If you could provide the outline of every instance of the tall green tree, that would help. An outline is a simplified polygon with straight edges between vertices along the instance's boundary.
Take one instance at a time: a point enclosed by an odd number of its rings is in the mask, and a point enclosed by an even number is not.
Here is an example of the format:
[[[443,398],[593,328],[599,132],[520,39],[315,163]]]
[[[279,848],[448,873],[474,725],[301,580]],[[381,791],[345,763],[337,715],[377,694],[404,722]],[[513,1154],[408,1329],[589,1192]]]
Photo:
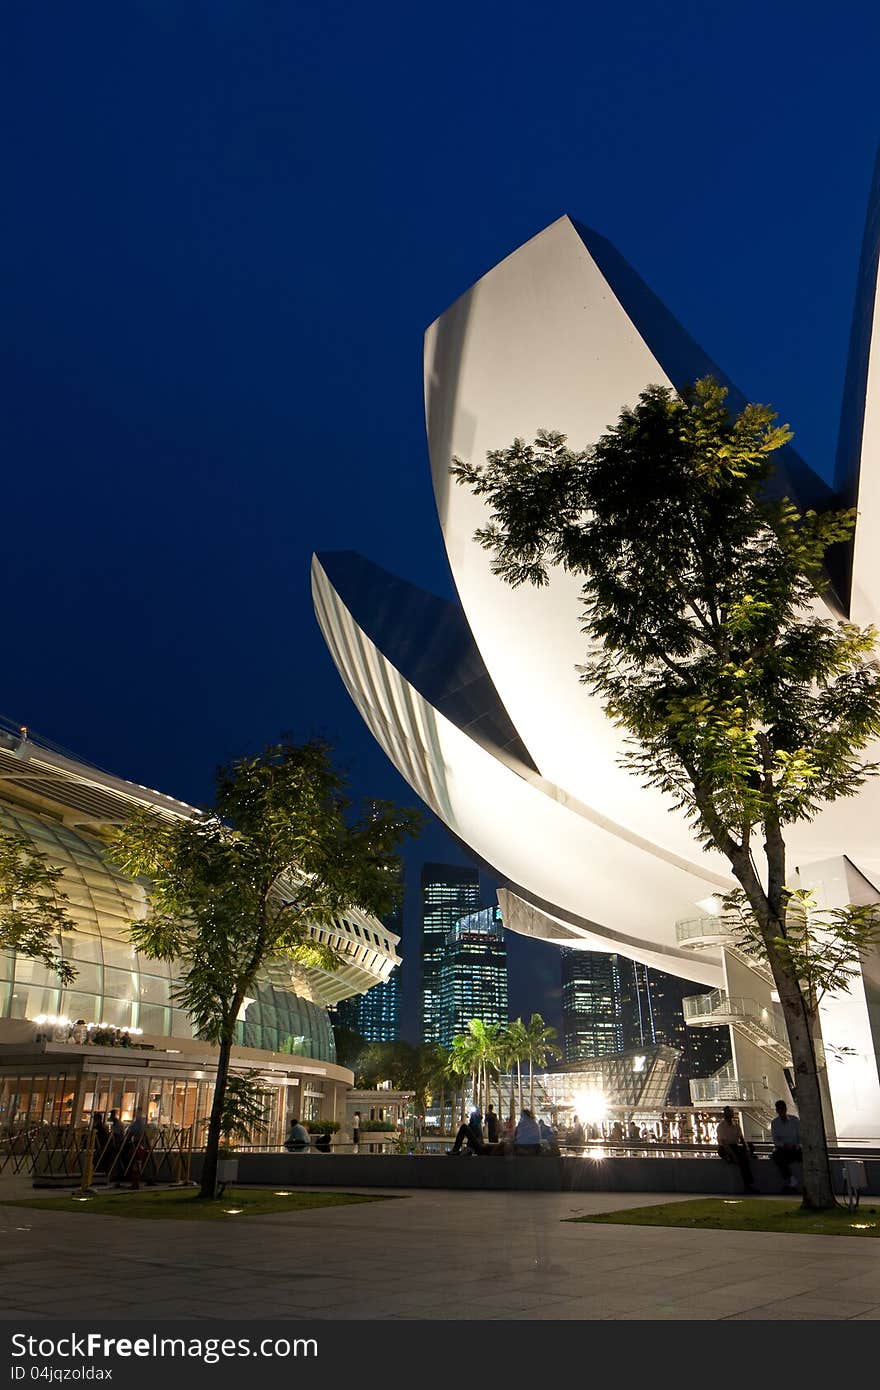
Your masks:
[[[518,1111],[522,1112],[523,1102],[522,1064],[528,1058],[528,1046],[526,1029],[521,1017],[511,1021],[503,1031],[500,1044],[501,1064],[510,1072],[510,1091],[509,1112],[510,1116],[515,1116],[514,1087],[514,1068],[516,1073],[516,1082],[518,1093]]]
[[[175,999],[191,1016],[201,1036],[219,1045],[217,1072],[201,1186],[202,1197],[213,1198],[230,1061],[239,1016],[263,966],[281,960],[336,968],[336,955],[312,937],[310,928],[329,925],[352,905],[382,916],[394,906],[399,892],[399,845],[418,825],[418,815],[378,801],[354,808],[325,743],[315,740],[299,745],[285,739],[250,758],[242,758],[218,769],[214,807],[202,818],[169,820],[140,811],[115,833],[111,853],[124,872],[149,880],[149,913],[145,920],[132,923],[132,939],[138,950],[149,957],[179,962],[182,972]]]
[[[685,812],[701,841],[726,856],[742,893],[741,903],[773,974],[788,1030],[802,1127],[804,1205],[821,1209],[833,1203],[814,1039],[817,1024],[815,991],[801,978],[800,919],[787,878],[785,827],[812,818],[826,803],[855,794],[875,770],[860,754],[880,731],[880,674],[875,657],[875,631],[819,615],[814,599],[826,582],[824,564],[828,549],[852,535],[854,513],[803,511],[768,484],[776,452],[792,436],[767,406],[751,405],[731,419],[722,386],[707,377],[681,396],[651,385],[591,449],[569,450],[564,435],[546,431],[488,455],[485,466],[456,460],[452,473],[490,504],[491,519],[477,537],[493,555],[493,570],[512,585],[548,583],[550,566],[561,565],[582,579],[583,683],[602,699],[607,715],[629,734],[625,766]],[[875,915],[849,911],[837,936],[845,968],[876,940]]]
[[[67,911],[68,898],[60,886],[64,870],[53,867],[25,836],[0,831],[0,949],[9,950],[39,961],[56,974],[61,984],[68,985],[76,978],[76,970],[62,955],[59,949],[60,934],[75,931],[75,926]]]
[[[560,1057],[560,1050],[556,1044],[557,1030],[553,1027],[547,1025],[540,1014],[534,1013],[530,1017],[528,1025],[524,1026],[523,1044],[529,1064],[529,1083],[530,1109],[534,1115],[534,1079],[535,1069],[543,1068],[551,1058]]]

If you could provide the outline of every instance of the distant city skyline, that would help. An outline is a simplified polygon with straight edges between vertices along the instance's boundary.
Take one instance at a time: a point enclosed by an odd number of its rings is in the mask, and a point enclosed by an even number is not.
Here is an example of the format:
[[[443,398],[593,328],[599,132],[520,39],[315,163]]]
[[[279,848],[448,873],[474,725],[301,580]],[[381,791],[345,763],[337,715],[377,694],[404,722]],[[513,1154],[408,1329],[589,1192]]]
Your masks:
[[[421,927],[421,1040],[425,1042],[439,1042],[441,1037],[441,974],[445,944],[449,933],[462,918],[480,908],[480,886],[478,869],[471,867],[430,861],[423,864],[420,879]]]
[[[479,1019],[487,1026],[506,1025],[509,1020],[507,954],[500,908],[496,904],[466,915],[451,928],[444,943],[440,971],[440,1012],[439,1043],[450,1048],[454,1037],[466,1031],[470,1019]]]

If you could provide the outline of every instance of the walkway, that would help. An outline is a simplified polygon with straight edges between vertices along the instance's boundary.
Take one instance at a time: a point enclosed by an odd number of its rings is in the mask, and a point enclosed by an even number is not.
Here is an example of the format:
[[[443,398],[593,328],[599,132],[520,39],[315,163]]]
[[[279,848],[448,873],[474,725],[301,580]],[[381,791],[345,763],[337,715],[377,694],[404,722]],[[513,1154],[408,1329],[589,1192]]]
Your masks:
[[[0,1207],[0,1263],[5,1317],[193,1318],[448,1319],[880,1319],[880,1243],[841,1238],[565,1224],[561,1218],[652,1201],[648,1195],[418,1191],[399,1201],[250,1218],[237,1224],[138,1221]],[[14,1195],[4,1181],[0,1195]]]

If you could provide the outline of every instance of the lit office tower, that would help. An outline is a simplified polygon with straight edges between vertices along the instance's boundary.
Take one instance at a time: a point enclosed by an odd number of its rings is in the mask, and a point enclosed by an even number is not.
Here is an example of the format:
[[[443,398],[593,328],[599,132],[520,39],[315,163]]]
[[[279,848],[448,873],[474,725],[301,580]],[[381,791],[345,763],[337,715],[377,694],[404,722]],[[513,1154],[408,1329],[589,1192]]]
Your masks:
[[[395,967],[387,981],[374,986],[357,998],[357,1017],[356,1030],[367,1042],[395,1042],[399,1035],[400,1013],[400,967]]]
[[[616,955],[597,952],[562,949],[562,973],[563,1056],[565,1062],[574,1062],[619,1052],[624,1047],[619,1012],[620,987],[619,959]]]
[[[689,1080],[710,1077],[731,1059],[729,1028],[688,1029],[684,1021],[682,999],[696,990],[693,982],[655,970],[623,957],[618,957],[618,976],[620,984],[620,1014],[624,1048],[663,1044],[678,1048],[682,1054],[670,1095],[672,1104],[690,1104]]]
[[[438,1042],[440,1038],[440,975],[445,943],[450,932],[460,919],[479,909],[479,882],[477,869],[441,864],[430,863],[423,866],[421,878],[422,952],[422,1037],[425,1042]]]
[[[449,1048],[454,1037],[466,1030],[469,1020],[478,1019],[487,1025],[506,1024],[508,1020],[508,992],[507,953],[500,910],[496,905],[464,916],[449,932],[445,940],[440,972],[440,1013],[439,1042]]]
[[[367,1042],[394,1042],[399,1038],[401,997],[400,974],[401,966],[395,966],[386,980],[372,987],[362,994],[340,1001],[335,1010],[335,1020],[341,1026],[357,1033]],[[402,906],[382,918],[383,924],[398,937],[402,934]]]

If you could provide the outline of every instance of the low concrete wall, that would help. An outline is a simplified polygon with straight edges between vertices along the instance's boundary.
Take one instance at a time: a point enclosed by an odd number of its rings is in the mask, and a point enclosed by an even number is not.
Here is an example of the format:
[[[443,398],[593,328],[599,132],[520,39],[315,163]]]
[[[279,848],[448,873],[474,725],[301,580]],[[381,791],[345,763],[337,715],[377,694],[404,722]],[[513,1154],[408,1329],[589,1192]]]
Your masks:
[[[409,1188],[468,1190],[589,1191],[742,1195],[738,1170],[718,1159],[657,1158],[653,1157],[609,1158],[493,1157],[329,1154],[245,1153],[239,1156],[239,1181],[246,1184],[279,1186]],[[752,1163],[757,1188],[765,1194],[779,1194],[781,1187],[778,1171],[767,1158]],[[867,1194],[880,1195],[880,1160],[866,1160]],[[835,1191],[843,1192],[840,1162],[832,1161]],[[201,1154],[193,1154],[193,1177],[200,1172]]]

